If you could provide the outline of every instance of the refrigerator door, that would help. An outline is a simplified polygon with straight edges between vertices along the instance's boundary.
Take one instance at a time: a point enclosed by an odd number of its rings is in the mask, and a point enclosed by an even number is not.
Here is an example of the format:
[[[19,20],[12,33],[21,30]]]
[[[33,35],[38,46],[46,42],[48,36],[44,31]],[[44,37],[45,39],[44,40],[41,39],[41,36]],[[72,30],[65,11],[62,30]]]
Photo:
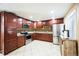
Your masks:
[[[59,44],[60,38],[60,37],[63,33],[63,24],[54,24],[53,27],[53,43],[55,44]]]
[[[54,39],[53,42],[55,44],[59,44],[59,37],[55,36],[52,38]]]
[[[53,26],[53,36],[59,36],[60,33],[59,32],[60,30],[59,25],[55,24]]]

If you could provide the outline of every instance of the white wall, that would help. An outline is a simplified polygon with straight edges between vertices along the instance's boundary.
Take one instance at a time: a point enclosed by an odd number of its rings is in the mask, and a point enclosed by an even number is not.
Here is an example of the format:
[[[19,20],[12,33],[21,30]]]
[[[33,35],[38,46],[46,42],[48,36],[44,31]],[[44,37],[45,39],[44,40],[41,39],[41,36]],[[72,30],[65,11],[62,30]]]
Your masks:
[[[77,10],[77,18],[76,29],[76,38],[79,39],[79,4],[76,4]]]
[[[69,30],[69,35],[70,37],[68,38],[72,39],[76,39],[76,25],[77,17],[76,19],[77,9],[75,4],[67,14],[64,19],[65,26],[66,30]]]

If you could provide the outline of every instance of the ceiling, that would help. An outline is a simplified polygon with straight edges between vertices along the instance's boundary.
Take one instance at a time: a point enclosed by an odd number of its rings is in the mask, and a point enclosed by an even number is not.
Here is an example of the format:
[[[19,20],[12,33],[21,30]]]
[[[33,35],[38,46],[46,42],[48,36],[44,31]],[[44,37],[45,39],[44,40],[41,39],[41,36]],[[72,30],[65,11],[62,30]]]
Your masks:
[[[53,18],[60,18],[65,16],[65,15],[71,7],[73,4],[69,3],[0,3],[0,11],[7,11],[12,12],[18,15],[19,16],[23,17],[27,19],[34,20],[34,21],[45,20]]]

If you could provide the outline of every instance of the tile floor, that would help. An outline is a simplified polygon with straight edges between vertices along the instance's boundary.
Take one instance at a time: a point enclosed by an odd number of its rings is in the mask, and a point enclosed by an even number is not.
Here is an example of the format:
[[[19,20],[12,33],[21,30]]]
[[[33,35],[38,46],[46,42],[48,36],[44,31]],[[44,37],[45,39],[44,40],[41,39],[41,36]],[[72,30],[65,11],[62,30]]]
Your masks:
[[[52,44],[52,43],[41,41],[35,40],[31,42],[32,43],[27,44],[24,46],[20,48],[19,48],[16,50],[8,54],[7,56],[61,56],[60,51],[60,46]],[[3,55],[1,54],[0,54],[1,57]],[[29,42],[30,42],[30,41],[29,40]]]

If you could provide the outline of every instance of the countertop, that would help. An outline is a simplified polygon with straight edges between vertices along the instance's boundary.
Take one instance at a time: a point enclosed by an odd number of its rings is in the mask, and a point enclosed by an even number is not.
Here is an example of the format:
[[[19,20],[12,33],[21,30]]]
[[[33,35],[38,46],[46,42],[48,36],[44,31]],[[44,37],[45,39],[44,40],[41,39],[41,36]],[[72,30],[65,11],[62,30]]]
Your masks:
[[[53,34],[53,32],[50,32],[46,31],[48,32],[40,31],[30,31],[27,33],[31,34],[36,33],[47,34]],[[25,36],[23,34],[19,33],[17,33],[17,36]]]
[[[32,32],[27,32],[31,34],[34,33],[40,33],[49,34],[53,34],[53,32],[50,32],[46,31],[48,32],[40,31],[36,31]]]

